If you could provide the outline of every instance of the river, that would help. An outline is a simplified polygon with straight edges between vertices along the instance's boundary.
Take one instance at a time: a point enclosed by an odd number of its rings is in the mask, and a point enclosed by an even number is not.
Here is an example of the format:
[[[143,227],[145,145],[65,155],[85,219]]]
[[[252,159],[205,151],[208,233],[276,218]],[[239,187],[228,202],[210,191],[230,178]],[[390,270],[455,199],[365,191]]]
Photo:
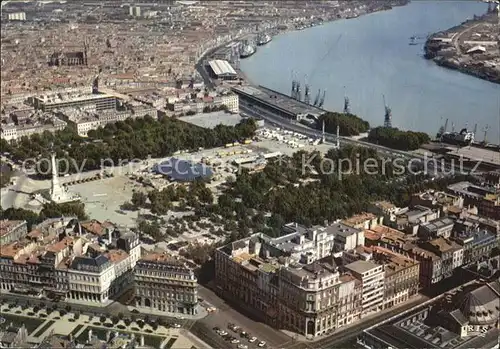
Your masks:
[[[303,92],[306,79],[311,88],[311,100],[315,99],[318,89],[326,90],[325,109],[335,111],[343,110],[344,89],[351,100],[351,111],[375,126],[382,125],[384,118],[383,94],[392,109],[394,127],[422,131],[434,136],[445,119],[449,118],[448,131],[454,122],[456,131],[467,124],[471,130],[478,123],[476,139],[483,140],[483,129],[489,125],[488,140],[500,144],[500,86],[459,72],[440,67],[434,63],[423,58],[423,45],[428,34],[450,28],[477,14],[486,12],[487,4],[474,1],[413,1],[409,5],[382,12],[369,14],[353,19],[336,21],[304,30],[284,33],[275,37],[267,46],[259,47],[257,53],[241,61],[240,67],[250,81],[287,94],[291,91],[292,73],[300,80]],[[421,37],[415,45],[408,45],[412,36]]]

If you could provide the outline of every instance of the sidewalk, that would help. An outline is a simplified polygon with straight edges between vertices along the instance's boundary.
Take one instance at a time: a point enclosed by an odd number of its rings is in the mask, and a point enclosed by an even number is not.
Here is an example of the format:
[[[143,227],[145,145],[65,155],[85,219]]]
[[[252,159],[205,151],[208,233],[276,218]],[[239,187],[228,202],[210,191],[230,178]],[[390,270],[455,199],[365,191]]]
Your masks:
[[[341,327],[336,330],[324,335],[313,337],[308,337],[286,330],[280,330],[284,333],[295,340],[301,342],[316,342],[324,339],[334,335],[338,335],[347,330],[353,327],[362,325],[364,323],[375,318],[381,317],[385,314],[392,312],[397,309],[402,308],[411,304],[415,306],[429,299],[427,297],[421,294],[417,294],[406,302],[397,305],[383,310],[379,312],[376,312],[361,318],[361,319],[350,324]],[[379,320],[383,322],[383,319]]]
[[[197,307],[197,314],[194,315],[178,313],[174,313],[156,310],[148,308],[143,308],[136,306],[126,306],[129,311],[137,310],[140,313],[146,315],[166,316],[169,317],[177,318],[181,320],[199,320],[205,318],[208,314],[205,308],[199,305]]]

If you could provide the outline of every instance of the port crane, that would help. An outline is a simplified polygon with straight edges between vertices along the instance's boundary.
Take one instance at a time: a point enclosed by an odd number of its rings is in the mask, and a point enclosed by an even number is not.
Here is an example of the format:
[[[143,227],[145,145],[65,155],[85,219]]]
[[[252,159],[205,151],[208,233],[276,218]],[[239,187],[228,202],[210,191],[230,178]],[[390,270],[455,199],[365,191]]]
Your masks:
[[[325,101],[326,94],[326,90],[324,90],[320,100],[318,104],[318,107],[321,108],[322,108]]]
[[[320,99],[321,91],[322,90],[318,89],[318,92],[313,103],[313,106],[317,106],[319,102]]]
[[[484,131],[484,135],[483,142],[482,142],[485,146],[487,143],[487,133],[489,129],[489,125],[486,125],[483,131]]]
[[[305,76],[305,86],[304,99],[304,103],[309,104],[310,104],[310,87],[308,83],[307,76],[306,74]]]
[[[443,136],[447,131],[448,123],[449,119],[447,118],[443,127],[442,128],[442,132],[440,132],[440,142],[442,142]]]
[[[296,99],[299,101],[301,101],[302,97],[302,95],[300,83],[298,80],[296,83]]]

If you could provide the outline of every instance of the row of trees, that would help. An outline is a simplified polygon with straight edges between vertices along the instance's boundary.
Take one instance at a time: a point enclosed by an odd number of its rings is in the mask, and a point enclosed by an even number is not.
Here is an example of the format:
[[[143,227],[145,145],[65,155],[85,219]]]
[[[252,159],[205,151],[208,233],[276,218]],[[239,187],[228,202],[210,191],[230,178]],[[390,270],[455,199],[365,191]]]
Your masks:
[[[422,132],[404,131],[394,128],[378,127],[371,130],[367,139],[371,142],[391,148],[405,151],[418,149],[422,145],[430,142],[430,138],[428,134]]]
[[[253,137],[256,129],[256,125],[253,119],[245,119],[235,126],[218,125],[213,129],[206,129],[175,119],[166,117],[159,120],[147,116],[139,119],[128,119],[122,122],[108,124],[103,128],[89,131],[87,139],[79,137],[75,130],[70,128],[54,133],[46,132],[22,138],[13,144],[2,142],[2,151],[9,152],[14,160],[23,161],[27,159],[49,158],[49,152],[52,147],[58,158],[68,160],[69,168],[59,168],[60,172],[71,173],[100,169],[102,165],[117,164],[135,159],[145,159],[149,156],[156,158],[168,156],[179,150],[194,150],[200,147],[211,148],[239,140]],[[49,161],[41,161],[37,169],[41,173],[49,173]]]
[[[0,162],[0,188],[2,188],[8,185],[9,185],[11,178],[13,174],[12,169],[9,165],[1,161]]]
[[[368,122],[354,115],[350,114],[346,114],[334,112],[328,112],[322,115],[321,115],[317,123],[317,128],[322,129],[323,120],[325,124],[325,131],[329,133],[336,133],[337,129],[337,126],[339,126],[339,131],[340,135],[345,136],[351,136],[366,132],[369,130],[370,126]]]
[[[85,212],[85,207],[83,203],[76,202],[74,203],[67,203],[59,204],[51,203],[45,204],[39,214],[32,211],[19,208],[9,208],[4,210],[0,206],[0,219],[15,220],[26,220],[28,224],[28,230],[30,230],[33,226],[38,224],[49,218],[56,218],[64,216],[66,217],[75,216],[82,220],[89,219]]]

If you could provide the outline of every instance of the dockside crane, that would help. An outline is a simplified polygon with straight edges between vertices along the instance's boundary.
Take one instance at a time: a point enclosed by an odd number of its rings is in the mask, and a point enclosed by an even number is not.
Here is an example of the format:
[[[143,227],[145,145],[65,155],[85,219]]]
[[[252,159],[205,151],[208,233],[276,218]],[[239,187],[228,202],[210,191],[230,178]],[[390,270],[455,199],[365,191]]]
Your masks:
[[[325,100],[326,94],[326,90],[324,90],[320,100],[318,104],[318,107],[321,108],[323,107]]]
[[[296,99],[299,101],[301,101],[302,97],[302,95],[300,83],[298,80],[296,83]]]
[[[296,81],[294,80],[293,79],[292,83],[291,98],[296,99]]]
[[[489,125],[486,125],[484,129],[484,133],[483,142],[482,142],[485,146],[487,143],[487,133],[489,129]]]
[[[444,126],[443,126],[439,136],[439,138],[440,141],[441,143],[444,135],[447,131],[448,123],[449,119],[447,118],[445,122]]]
[[[313,106],[317,106],[319,102],[321,93],[321,90],[319,89],[318,88],[318,92],[316,96],[314,101]]]
[[[306,104],[310,104],[310,88],[307,82],[307,74],[305,77],[305,88],[304,101]]]

